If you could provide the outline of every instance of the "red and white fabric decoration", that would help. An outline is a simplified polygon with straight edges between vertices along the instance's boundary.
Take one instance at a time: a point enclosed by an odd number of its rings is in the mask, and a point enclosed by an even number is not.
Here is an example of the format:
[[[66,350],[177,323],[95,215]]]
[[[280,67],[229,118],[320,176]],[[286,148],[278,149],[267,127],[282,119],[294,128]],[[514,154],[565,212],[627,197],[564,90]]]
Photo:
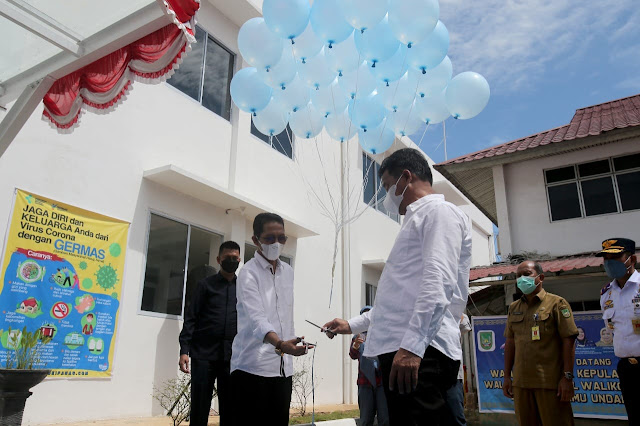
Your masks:
[[[125,98],[134,80],[151,84],[157,84],[169,78],[178,67],[184,54],[190,50],[190,44],[195,42],[195,16],[200,4],[199,0],[163,0],[168,12],[174,22],[56,81],[43,99],[44,107],[42,118],[61,133],[71,133],[79,123],[79,118],[85,109],[101,114],[113,111]]]

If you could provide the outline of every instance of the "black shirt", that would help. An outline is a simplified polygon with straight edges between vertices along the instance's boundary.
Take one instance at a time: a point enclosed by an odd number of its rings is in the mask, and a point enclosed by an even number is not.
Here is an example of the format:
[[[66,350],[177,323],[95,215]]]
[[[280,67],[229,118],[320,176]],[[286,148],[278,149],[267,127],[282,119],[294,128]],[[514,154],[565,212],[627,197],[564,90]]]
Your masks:
[[[180,348],[180,354],[187,354],[192,358],[214,361],[230,361],[231,357],[232,342],[237,332],[236,287],[236,276],[231,283],[219,273],[199,281],[191,303],[186,313],[182,331],[179,336]]]

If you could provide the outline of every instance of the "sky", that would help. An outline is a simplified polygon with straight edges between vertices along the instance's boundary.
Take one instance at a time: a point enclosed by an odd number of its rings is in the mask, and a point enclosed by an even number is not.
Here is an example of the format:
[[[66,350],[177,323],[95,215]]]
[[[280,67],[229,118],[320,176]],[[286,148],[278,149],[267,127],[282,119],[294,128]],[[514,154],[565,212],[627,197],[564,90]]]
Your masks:
[[[448,159],[520,138],[569,123],[576,109],[640,93],[640,9],[634,0],[607,0],[593,1],[571,0],[440,0],[440,18],[449,30],[451,41],[449,55],[453,63],[454,75],[464,71],[475,71],[485,76],[491,86],[491,97],[484,111],[471,120],[446,120],[446,127]],[[412,137],[429,156],[437,163],[445,160],[442,141],[444,132],[442,125],[434,125]]]

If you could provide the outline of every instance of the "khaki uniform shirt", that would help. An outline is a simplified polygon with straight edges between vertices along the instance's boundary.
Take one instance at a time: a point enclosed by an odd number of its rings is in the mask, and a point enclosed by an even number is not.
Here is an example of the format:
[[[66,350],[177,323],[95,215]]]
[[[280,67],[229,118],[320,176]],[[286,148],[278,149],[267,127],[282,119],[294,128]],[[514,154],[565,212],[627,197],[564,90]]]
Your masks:
[[[513,386],[529,388],[556,389],[563,373],[562,338],[577,336],[578,332],[570,306],[563,298],[546,292],[543,288],[528,304],[525,296],[510,305],[504,336],[515,340],[515,359],[513,369]],[[535,326],[539,327],[539,340],[532,340],[533,329]]]

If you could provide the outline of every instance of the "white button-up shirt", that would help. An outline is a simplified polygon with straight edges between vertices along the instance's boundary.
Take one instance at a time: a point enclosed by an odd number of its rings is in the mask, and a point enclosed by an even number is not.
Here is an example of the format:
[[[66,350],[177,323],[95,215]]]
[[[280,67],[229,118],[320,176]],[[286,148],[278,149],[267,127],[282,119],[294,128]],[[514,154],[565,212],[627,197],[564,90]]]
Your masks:
[[[394,352],[402,348],[422,357],[427,347],[432,346],[450,358],[456,360],[462,360],[459,324],[468,296],[472,238],[470,220],[460,209],[445,200],[443,195],[432,194],[418,200],[408,206],[404,221],[382,273],[373,310],[349,320],[352,331],[358,333],[368,329],[368,335],[364,356],[374,356]]]
[[[237,322],[238,332],[234,340],[232,348],[231,371],[240,370],[263,377],[281,377],[281,357],[276,353],[273,345],[264,342],[265,335],[273,331],[284,341],[295,338],[293,317],[294,277],[293,269],[289,265],[278,260],[275,274],[271,273],[274,267],[256,251],[255,257],[245,264],[238,274],[237,283]],[[286,378],[293,375],[292,355],[284,355],[284,370]]]
[[[640,273],[636,270],[626,283],[623,289],[620,288],[616,280],[614,280],[603,289],[600,302],[603,313],[603,318],[606,326],[613,325],[613,343],[615,355],[620,358],[636,357],[640,357],[640,334],[635,334],[633,329],[632,320],[635,318],[640,319]]]

